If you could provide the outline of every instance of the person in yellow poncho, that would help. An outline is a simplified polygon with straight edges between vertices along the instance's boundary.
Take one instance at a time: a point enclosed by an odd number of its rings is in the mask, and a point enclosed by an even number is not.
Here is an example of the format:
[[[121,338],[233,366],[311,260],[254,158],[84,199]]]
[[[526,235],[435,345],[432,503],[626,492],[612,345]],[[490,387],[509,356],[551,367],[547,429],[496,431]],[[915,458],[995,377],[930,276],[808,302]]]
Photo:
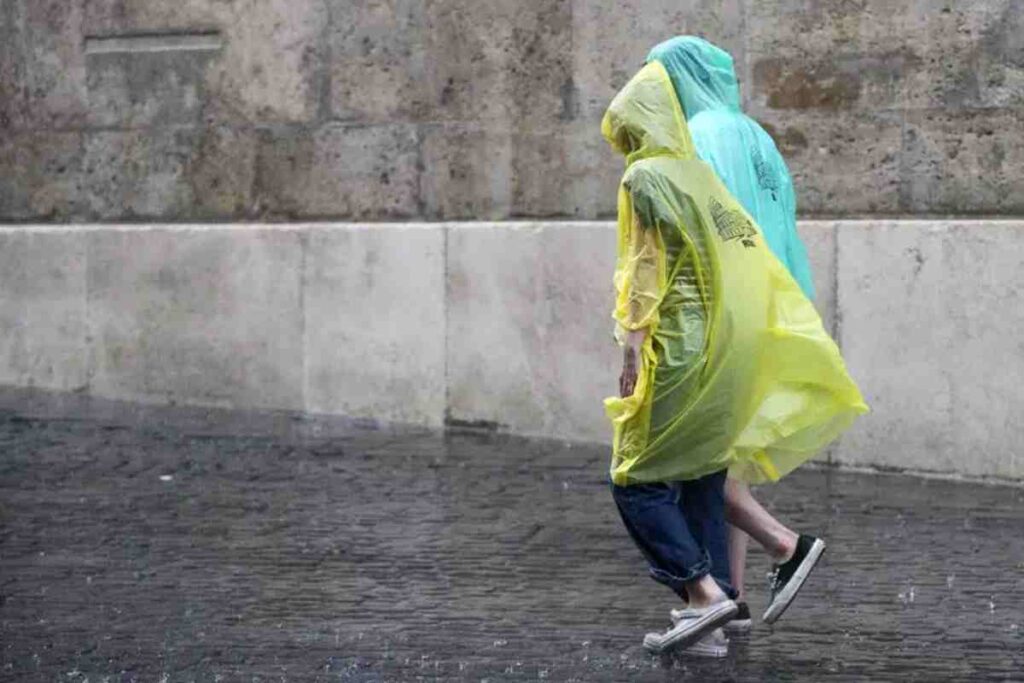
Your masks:
[[[806,460],[848,426],[866,408],[819,316],[796,282],[765,245],[761,231],[706,164],[697,158],[678,99],[663,64],[652,60],[614,98],[602,123],[602,132],[613,148],[626,156],[627,169],[620,185],[618,257],[615,276],[617,336],[626,348],[619,397],[606,399],[606,410],[613,424],[612,492],[625,525],[650,564],[652,577],[674,589],[689,605],[672,616],[676,624],[663,634],[647,634],[644,645],[656,651],[699,643],[735,614],[734,589],[729,584],[722,494],[726,473],[752,483],[777,480]]]

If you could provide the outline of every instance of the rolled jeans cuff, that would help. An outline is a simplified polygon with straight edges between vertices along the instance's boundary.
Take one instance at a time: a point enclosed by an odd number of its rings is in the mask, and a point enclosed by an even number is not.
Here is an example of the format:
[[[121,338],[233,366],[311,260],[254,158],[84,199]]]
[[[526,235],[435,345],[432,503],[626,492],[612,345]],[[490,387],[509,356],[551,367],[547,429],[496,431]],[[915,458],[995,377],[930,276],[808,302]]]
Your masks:
[[[687,568],[688,570],[686,574],[681,576],[673,574],[653,566],[648,567],[651,576],[654,580],[667,586],[680,595],[686,595],[685,584],[691,582],[698,580],[711,573],[711,560],[706,550],[701,561]]]

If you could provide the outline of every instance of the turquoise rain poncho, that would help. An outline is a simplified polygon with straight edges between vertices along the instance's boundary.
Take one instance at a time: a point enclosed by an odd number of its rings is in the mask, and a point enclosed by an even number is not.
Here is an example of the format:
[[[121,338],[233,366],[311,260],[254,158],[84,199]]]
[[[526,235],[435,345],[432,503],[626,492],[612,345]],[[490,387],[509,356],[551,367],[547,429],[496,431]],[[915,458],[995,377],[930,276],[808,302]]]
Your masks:
[[[661,62],[668,73],[683,109],[698,156],[711,165],[730,192],[739,201],[760,227],[768,246],[789,271],[807,296],[813,300],[815,293],[805,248],[797,232],[795,195],[789,172],[772,139],[758,123],[741,112],[739,89],[732,58],[728,53],[703,39],[691,36],[683,36],[670,39],[654,47],[646,59]]]
[[[626,170],[620,184],[614,318],[619,339],[628,331],[645,330],[636,386],[631,396],[606,398],[604,407],[615,428],[611,477],[616,484],[695,479],[728,467],[731,476],[752,483],[777,480],[818,452],[867,409],[833,341],[824,330],[814,306],[782,263],[765,244],[762,232],[708,164],[697,157],[684,114],[664,65],[652,60],[612,100],[602,122],[602,133],[613,148],[626,157]]]

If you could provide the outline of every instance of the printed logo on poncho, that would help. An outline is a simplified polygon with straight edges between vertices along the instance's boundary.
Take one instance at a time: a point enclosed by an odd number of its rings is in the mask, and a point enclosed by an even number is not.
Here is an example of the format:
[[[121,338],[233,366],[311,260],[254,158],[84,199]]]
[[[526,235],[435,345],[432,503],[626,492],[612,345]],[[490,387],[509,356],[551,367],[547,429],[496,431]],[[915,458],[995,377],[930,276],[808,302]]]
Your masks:
[[[709,202],[708,209],[711,215],[717,231],[723,241],[740,240],[745,247],[755,248],[756,244],[753,239],[758,234],[751,222],[739,211],[734,209],[730,210],[720,203],[716,198],[712,197]]]
[[[777,195],[779,188],[779,181],[774,168],[767,163],[762,156],[759,149],[755,147],[752,150],[752,160],[759,187],[771,193],[773,201],[777,201]]]

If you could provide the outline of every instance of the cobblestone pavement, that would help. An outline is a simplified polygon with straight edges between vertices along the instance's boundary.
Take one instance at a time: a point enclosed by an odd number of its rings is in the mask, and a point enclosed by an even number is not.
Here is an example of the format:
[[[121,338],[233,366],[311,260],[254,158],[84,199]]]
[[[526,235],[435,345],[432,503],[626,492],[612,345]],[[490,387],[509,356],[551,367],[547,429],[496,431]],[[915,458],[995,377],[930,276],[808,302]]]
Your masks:
[[[647,578],[644,564],[622,528],[604,481],[605,449],[472,434],[397,433],[366,428],[327,428],[306,419],[274,417],[257,430],[207,419],[179,425],[166,420],[36,419],[5,410],[0,418],[0,679],[64,681],[497,680],[654,681],[699,680],[1024,680],[1024,489],[808,469],[758,493],[785,521],[828,538],[829,552],[789,612],[773,629],[758,622],[750,637],[734,638],[729,658],[718,661],[650,657],[639,647],[644,631],[667,626],[672,593]],[[756,550],[751,556],[752,608],[761,614],[767,558]]]

